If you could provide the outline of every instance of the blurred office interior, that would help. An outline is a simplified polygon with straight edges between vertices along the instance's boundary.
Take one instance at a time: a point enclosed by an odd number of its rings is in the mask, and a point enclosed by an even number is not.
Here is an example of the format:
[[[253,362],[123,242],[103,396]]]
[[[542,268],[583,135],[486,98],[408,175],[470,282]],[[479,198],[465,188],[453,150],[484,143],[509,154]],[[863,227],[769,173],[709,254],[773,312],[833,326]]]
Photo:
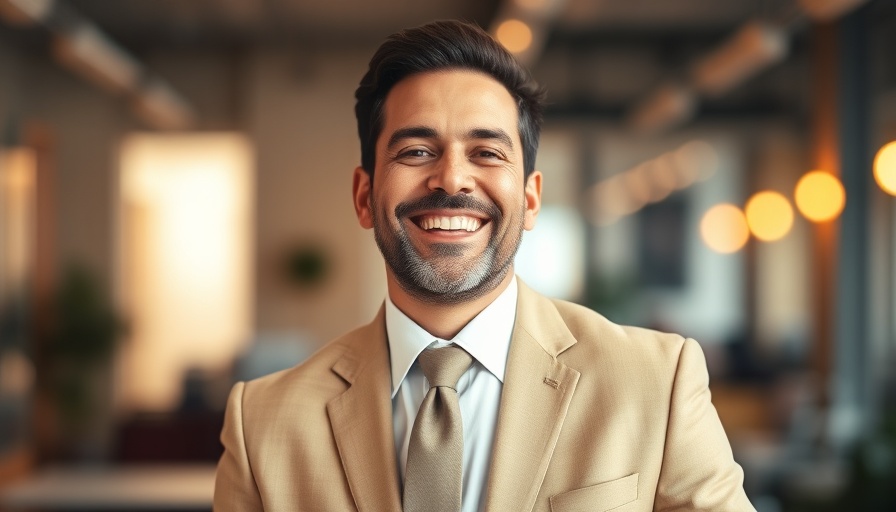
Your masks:
[[[129,0],[0,0],[0,510],[209,510],[224,400],[233,383],[298,364],[324,342],[372,318],[386,293],[383,264],[370,233],[358,227],[350,201],[351,171],[360,161],[352,94],[375,48],[389,33],[437,19],[467,19],[482,25],[529,67],[549,97],[537,166],[545,175],[544,204],[536,230],[526,234],[517,261],[517,274],[541,292],[584,304],[617,321],[694,336],[707,354],[713,400],[745,473],[745,488],[759,511],[896,511],[896,133],[896,2],[889,0],[380,0]]]

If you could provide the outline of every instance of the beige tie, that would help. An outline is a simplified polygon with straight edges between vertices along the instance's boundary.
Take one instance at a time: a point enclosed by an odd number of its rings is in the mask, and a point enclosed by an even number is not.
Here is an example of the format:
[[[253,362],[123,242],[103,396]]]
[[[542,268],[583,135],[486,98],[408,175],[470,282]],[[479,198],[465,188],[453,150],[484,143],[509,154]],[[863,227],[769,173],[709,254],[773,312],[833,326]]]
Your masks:
[[[421,368],[431,386],[420,407],[413,426],[409,446],[405,478],[403,506],[405,512],[459,512],[461,507],[461,494],[463,459],[463,427],[456,388],[457,382],[472,363],[472,357],[462,349],[454,345],[443,348],[425,350],[417,357]]]

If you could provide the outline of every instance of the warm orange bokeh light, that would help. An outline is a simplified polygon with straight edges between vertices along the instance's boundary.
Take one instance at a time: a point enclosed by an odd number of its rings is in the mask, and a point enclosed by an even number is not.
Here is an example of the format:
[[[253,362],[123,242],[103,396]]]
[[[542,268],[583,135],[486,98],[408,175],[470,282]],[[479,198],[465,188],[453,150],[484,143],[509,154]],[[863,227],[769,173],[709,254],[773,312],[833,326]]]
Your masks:
[[[506,49],[512,53],[521,53],[528,49],[532,42],[533,36],[531,28],[525,23],[516,19],[510,19],[501,23],[498,27],[496,33],[496,38]]]
[[[896,196],[896,140],[883,146],[878,152],[874,161],[874,176],[879,186],[888,194]]]
[[[815,222],[823,222],[832,220],[839,216],[845,206],[845,193],[843,185],[836,177],[826,171],[816,170],[808,173],[799,180],[795,190],[795,202],[800,212],[808,219]]]
[[[756,238],[765,241],[775,241],[784,237],[791,229],[793,222],[793,210],[789,202],[782,194],[771,191],[764,191],[755,194],[746,204],[745,211],[748,225],[750,230]]]
[[[737,252],[745,245],[749,237],[749,232],[744,214],[738,207],[731,204],[720,204],[713,207],[704,214],[700,224],[700,231],[704,242],[711,249],[719,253],[726,254]]]

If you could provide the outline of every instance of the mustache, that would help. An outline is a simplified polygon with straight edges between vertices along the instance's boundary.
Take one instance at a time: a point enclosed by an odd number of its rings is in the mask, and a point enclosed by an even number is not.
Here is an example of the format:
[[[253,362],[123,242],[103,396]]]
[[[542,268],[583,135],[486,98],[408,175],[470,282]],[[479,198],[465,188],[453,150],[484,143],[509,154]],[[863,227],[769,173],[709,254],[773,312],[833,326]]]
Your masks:
[[[487,218],[498,221],[503,217],[500,209],[495,205],[462,193],[449,196],[445,191],[438,190],[428,195],[414,200],[402,202],[395,207],[395,214],[397,218],[409,217],[424,211],[438,209],[453,209],[473,211],[483,214]]]

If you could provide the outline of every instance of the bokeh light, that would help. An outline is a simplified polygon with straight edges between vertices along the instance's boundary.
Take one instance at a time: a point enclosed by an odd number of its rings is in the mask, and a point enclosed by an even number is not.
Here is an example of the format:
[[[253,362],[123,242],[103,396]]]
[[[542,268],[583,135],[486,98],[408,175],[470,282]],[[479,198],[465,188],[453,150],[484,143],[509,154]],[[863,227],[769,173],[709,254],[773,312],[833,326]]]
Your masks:
[[[675,165],[678,170],[681,182],[679,188],[684,188],[697,181],[703,181],[713,176],[719,167],[720,159],[717,151],[709,142],[697,139],[687,142],[675,151],[672,156]]]
[[[896,141],[892,141],[881,148],[878,152],[874,160],[874,177],[878,184],[886,193],[896,196]]]
[[[589,218],[595,224],[601,226],[609,225],[615,222],[620,218],[630,214],[643,207],[644,203],[637,200],[631,196],[625,174],[619,174],[598,183],[590,189],[589,194],[591,207]]]
[[[521,53],[527,50],[530,46],[532,42],[533,36],[531,28],[525,23],[516,19],[510,19],[501,23],[496,30],[496,35],[497,39],[506,49],[512,53]]]
[[[659,199],[654,194],[651,178],[646,171],[645,167],[641,165],[625,172],[620,175],[626,184],[628,194],[634,201],[642,206]]]
[[[704,214],[700,224],[700,230],[703,241],[711,249],[719,253],[726,254],[737,252],[746,244],[749,238],[749,231],[744,213],[735,205],[724,203],[713,207]]]
[[[840,181],[832,174],[821,170],[816,170],[808,173],[799,180],[795,190],[795,200],[797,207],[803,216],[814,222],[824,222],[832,220],[839,216],[845,205],[845,193],[844,188]]]
[[[749,229],[757,239],[769,242],[781,239],[790,231],[794,218],[793,210],[789,202],[782,194],[771,191],[763,191],[755,194],[746,204],[745,211]]]
[[[657,196],[661,196],[659,200],[663,199],[675,190],[679,188],[679,183],[676,169],[669,152],[645,163],[646,171],[649,176],[654,188],[657,190]]]

